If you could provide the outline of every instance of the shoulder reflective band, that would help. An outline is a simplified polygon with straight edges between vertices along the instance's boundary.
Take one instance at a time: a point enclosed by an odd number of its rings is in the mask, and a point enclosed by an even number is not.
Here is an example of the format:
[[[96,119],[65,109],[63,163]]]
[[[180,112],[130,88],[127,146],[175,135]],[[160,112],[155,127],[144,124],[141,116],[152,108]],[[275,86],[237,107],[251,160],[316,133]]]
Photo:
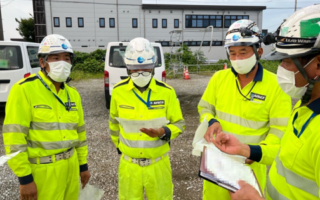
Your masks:
[[[146,103],[133,89],[133,92],[140,101],[142,102],[149,108],[153,108],[151,107],[150,107],[150,103],[151,89],[150,89],[148,94],[148,98]]]
[[[52,92],[48,85],[45,83],[41,77],[41,75],[40,77],[37,73],[37,76],[42,83],[55,97],[66,109],[68,111],[70,111],[71,107],[70,99],[68,93],[66,89],[67,96],[68,102],[67,104],[69,105],[64,104],[62,100],[56,95]]]
[[[294,117],[292,124],[294,131],[295,135],[299,138],[302,134],[309,123],[317,114],[316,113],[312,113],[312,114],[302,127],[302,128],[299,134],[298,133],[297,129],[294,127],[294,123],[298,117],[298,112],[297,112]]]

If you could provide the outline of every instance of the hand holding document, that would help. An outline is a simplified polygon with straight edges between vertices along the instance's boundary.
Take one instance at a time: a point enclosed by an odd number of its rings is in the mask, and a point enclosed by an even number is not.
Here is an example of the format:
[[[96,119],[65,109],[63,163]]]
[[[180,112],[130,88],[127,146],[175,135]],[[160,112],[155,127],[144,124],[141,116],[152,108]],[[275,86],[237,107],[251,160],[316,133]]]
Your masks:
[[[154,129],[158,129],[168,124],[166,117],[163,117],[150,120],[136,120],[121,118],[117,118],[116,116],[116,119],[127,134],[132,133],[139,133],[141,132],[140,129],[145,128],[149,129],[150,128]]]
[[[242,180],[246,182],[252,186],[258,191],[260,196],[262,197],[262,193],[259,185],[254,173],[249,166],[246,165],[221,152],[217,149],[210,146],[205,146],[203,152],[201,160],[201,164],[199,174],[200,177],[205,179],[226,189],[233,192],[234,192],[241,188],[238,184],[239,181]]]

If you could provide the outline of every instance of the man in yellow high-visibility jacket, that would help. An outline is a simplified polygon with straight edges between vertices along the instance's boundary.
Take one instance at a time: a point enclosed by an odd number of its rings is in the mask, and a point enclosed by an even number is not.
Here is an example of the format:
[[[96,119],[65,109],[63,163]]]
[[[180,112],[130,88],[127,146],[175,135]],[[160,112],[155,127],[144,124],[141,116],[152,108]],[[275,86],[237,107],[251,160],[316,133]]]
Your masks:
[[[288,123],[286,131],[282,139],[279,151],[275,159],[269,172],[267,184],[267,194],[266,196],[268,200],[319,200],[320,196],[320,98],[320,11],[320,4],[306,7],[296,12],[291,16],[280,26],[275,34],[268,35],[265,39],[265,43],[277,43],[275,51],[266,56],[267,59],[274,60],[282,59],[282,61],[278,68],[277,77],[280,87],[289,95],[294,98],[301,99],[294,108]],[[219,133],[214,141],[215,145],[221,150],[230,154],[236,154],[248,157],[254,153],[247,145],[240,143],[234,136]],[[244,181],[239,182],[241,189],[236,192],[231,194],[232,200],[263,200],[255,189]],[[265,152],[256,155],[256,158],[264,157]]]
[[[260,37],[258,28],[252,20],[239,20],[232,24],[229,29],[226,37],[225,46],[232,65],[231,69],[224,70],[216,72],[211,79],[198,105],[198,109],[201,123],[206,118],[209,123],[209,127],[205,135],[205,139],[209,142],[213,140],[213,135],[220,132],[229,133],[235,136],[242,142],[250,145],[253,152],[263,152],[263,157],[256,159],[254,153],[246,162],[254,171],[261,187],[264,189],[266,184],[266,164],[270,163],[275,157],[279,147],[291,110],[291,98],[283,92],[277,83],[276,76],[270,72],[263,69],[262,65],[258,62],[263,51],[260,47]],[[203,199],[207,200],[211,199],[224,200],[230,198],[227,190],[204,180],[203,195]]]
[[[109,127],[112,140],[118,150],[122,154],[119,167],[119,200],[135,200],[144,198],[144,189],[149,200],[172,200],[173,196],[173,189],[171,168],[168,153],[170,149],[170,141],[182,134],[185,128],[185,124],[177,97],[173,88],[166,84],[153,78],[152,74],[155,66],[156,56],[154,49],[149,41],[143,38],[134,38],[129,44],[124,55],[124,60],[127,66],[128,73],[130,77],[114,86],[111,101]]]
[[[40,45],[38,53],[39,61],[41,69],[38,74],[34,74],[27,78],[20,81],[13,86],[10,92],[6,107],[6,114],[3,129],[3,135],[6,154],[11,154],[19,151],[21,152],[7,163],[18,178],[20,183],[20,195],[22,200],[29,200],[33,199],[46,200],[77,200],[79,192],[79,174],[81,177],[81,181],[84,187],[87,183],[90,177],[87,164],[87,147],[85,126],[83,112],[80,95],[75,89],[68,86],[65,82],[70,74],[72,65],[71,60],[73,55],[73,51],[71,45],[66,38],[60,35],[53,34],[45,37]]]

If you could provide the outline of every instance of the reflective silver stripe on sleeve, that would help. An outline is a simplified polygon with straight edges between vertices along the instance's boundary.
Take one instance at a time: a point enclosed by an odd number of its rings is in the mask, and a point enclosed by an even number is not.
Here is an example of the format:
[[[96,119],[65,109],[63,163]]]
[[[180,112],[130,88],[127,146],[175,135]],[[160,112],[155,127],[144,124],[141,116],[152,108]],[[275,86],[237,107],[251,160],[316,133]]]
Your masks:
[[[27,135],[28,135],[29,131],[29,128],[18,124],[4,124],[3,127],[3,133],[23,133]]]
[[[176,122],[171,124],[172,125],[173,125],[179,128],[182,133],[184,131],[183,127],[185,126],[185,120],[180,120]]]
[[[257,121],[249,120],[235,115],[229,114],[218,110],[216,111],[217,115],[217,118],[235,124],[245,127],[258,130],[259,129],[263,128],[268,126],[268,122],[266,121]]]
[[[269,133],[276,135],[280,140],[283,136],[284,134],[284,131],[282,131],[276,128],[270,128]]]
[[[270,118],[270,125],[281,126],[287,126],[289,118]]]
[[[120,133],[120,141],[125,145],[132,148],[156,148],[164,145],[167,144],[167,141],[161,140],[160,139],[152,141],[133,140],[124,139]]]
[[[305,178],[291,171],[284,167],[280,159],[279,160],[279,156],[277,156],[275,160],[276,164],[277,173],[285,178],[287,183],[308,193],[318,198],[319,188],[316,182],[312,180]]]
[[[35,141],[27,140],[28,147],[35,148],[41,148],[47,150],[52,150],[68,148],[74,147],[78,146],[79,142],[79,140],[71,140],[55,142],[45,142]]]
[[[215,116],[216,114],[216,112],[215,107],[206,101],[202,99],[199,102],[198,106],[203,108],[201,109],[200,114],[201,115],[202,115],[206,113],[209,113]]]
[[[87,146],[87,140],[83,140],[85,141],[79,141],[78,146],[77,144],[76,148]]]
[[[86,130],[85,125],[81,125],[83,126],[79,126],[77,129],[77,132],[80,133],[85,131]]]
[[[113,136],[119,136],[119,131],[114,131],[110,129],[110,134]]]
[[[10,153],[14,153],[18,151],[25,152],[26,152],[27,148],[27,144],[22,144],[24,145],[6,145],[4,146],[9,146],[10,148]]]
[[[267,133],[260,135],[242,135],[236,134],[229,132],[223,130],[224,133],[231,134],[235,136],[241,143],[250,144],[258,144],[266,138]]]
[[[289,200],[291,199],[287,198],[278,192],[275,188],[271,183],[270,178],[269,180],[269,175],[267,178],[267,194],[272,198],[270,199],[277,200]]]
[[[46,122],[31,122],[30,127],[30,129],[35,130],[77,130],[78,124],[76,123],[62,123],[54,122],[50,123]]]
[[[110,117],[109,116],[109,121],[113,124],[119,124],[119,122],[117,120]]]

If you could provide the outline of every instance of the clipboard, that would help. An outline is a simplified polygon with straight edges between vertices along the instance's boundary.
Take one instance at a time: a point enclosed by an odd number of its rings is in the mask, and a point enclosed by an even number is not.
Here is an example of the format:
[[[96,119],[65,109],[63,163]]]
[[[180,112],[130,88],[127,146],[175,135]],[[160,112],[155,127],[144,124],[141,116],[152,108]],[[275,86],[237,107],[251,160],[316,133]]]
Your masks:
[[[208,166],[207,155],[208,147],[204,146],[202,156],[201,154],[201,159],[199,173],[199,177],[208,181],[219,186],[232,192],[235,192],[240,189],[240,188],[241,187],[236,184],[232,184],[225,180],[216,176],[213,171],[208,170]],[[251,174],[247,174],[252,177],[253,175],[256,184],[254,185],[252,185],[259,193],[262,198],[263,196],[263,194],[261,188],[253,171],[250,169]],[[250,167],[248,166],[247,166],[245,167]]]

